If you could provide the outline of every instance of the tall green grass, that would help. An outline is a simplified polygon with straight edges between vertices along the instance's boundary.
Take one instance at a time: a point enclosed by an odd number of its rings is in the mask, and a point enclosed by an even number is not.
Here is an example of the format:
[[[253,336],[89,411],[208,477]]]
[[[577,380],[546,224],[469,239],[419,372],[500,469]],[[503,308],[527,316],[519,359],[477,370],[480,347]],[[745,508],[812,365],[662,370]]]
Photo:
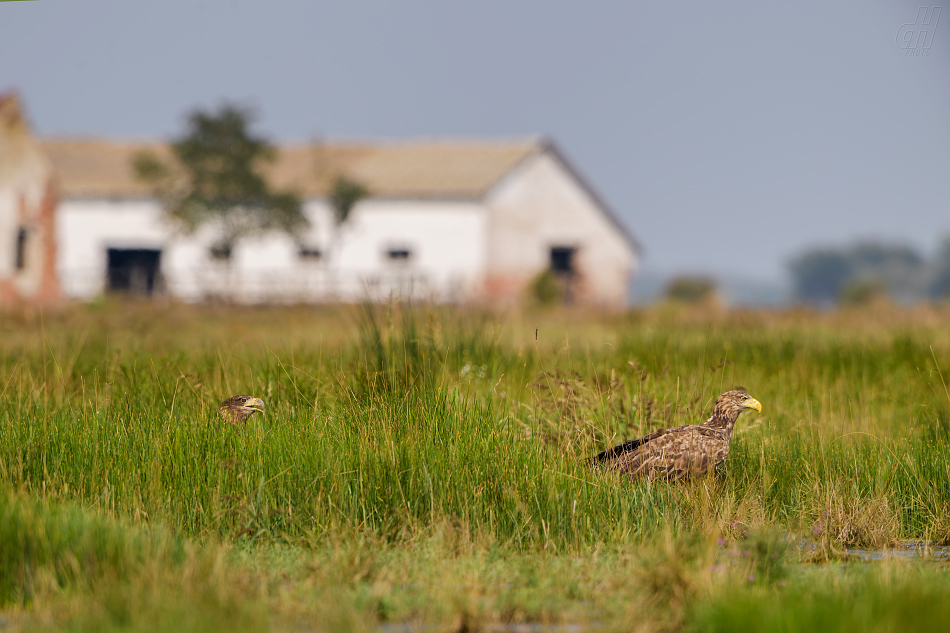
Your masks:
[[[180,563],[184,555],[182,544],[176,539],[161,532],[130,531],[108,521],[99,520],[74,508],[55,506],[51,507],[10,493],[0,495],[0,568],[0,603],[30,602],[40,584],[49,583],[59,588],[78,584],[87,586],[106,576],[127,580],[134,573],[147,565],[149,559],[165,559],[170,563]]]
[[[946,573],[937,569],[890,562],[884,562],[882,567],[862,566],[852,569],[831,568],[806,570],[787,584],[766,586],[740,582],[729,592],[712,597],[697,607],[686,630],[719,632],[793,632],[820,631],[845,633],[852,631],[882,632],[899,631],[936,631],[945,629],[950,615],[950,583]]]
[[[578,314],[504,316],[394,305],[341,311],[271,310],[204,311],[173,306],[154,311],[126,306],[113,313],[84,311],[6,319],[0,353],[0,477],[12,486],[44,497],[71,501],[125,518],[166,526],[186,536],[296,541],[341,528],[367,530],[386,539],[405,539],[449,519],[516,548],[570,550],[605,543],[632,543],[661,529],[740,535],[763,525],[827,539],[834,547],[883,545],[897,538],[950,539],[947,423],[950,406],[936,363],[950,358],[950,342],[932,316],[884,316],[868,320],[849,315],[691,314],[666,310],[601,318]],[[763,415],[741,417],[728,463],[720,478],[682,487],[628,480],[590,470],[585,460],[605,446],[661,427],[697,422],[706,416],[718,392],[741,384],[765,404]],[[252,393],[267,401],[267,413],[238,428],[222,423],[215,411],[218,401],[235,393]]]
[[[224,550],[212,544],[200,551],[166,530],[127,525],[78,508],[74,504],[48,503],[4,490],[0,495],[0,608],[3,625],[19,630],[57,629],[64,624],[75,630],[118,631],[206,631],[215,630],[258,631],[267,627],[261,602],[248,599],[247,578],[224,565]]]
[[[818,314],[693,311],[670,307],[606,316],[576,312],[508,314],[405,305],[266,309],[104,304],[57,312],[0,315],[0,608],[20,629],[69,627],[80,630],[371,629],[380,621],[415,622],[445,630],[472,630],[496,622],[599,622],[611,628],[832,630],[928,627],[942,620],[947,589],[940,569],[890,562],[877,567],[799,564],[846,559],[848,547],[893,547],[899,538],[950,543],[950,396],[945,385],[950,358],[949,314],[936,309]],[[745,413],[737,425],[731,453],[719,476],[684,484],[636,481],[590,469],[586,460],[608,445],[660,428],[701,421],[721,390],[743,385],[765,405],[762,415]],[[223,422],[215,412],[219,401],[238,392],[261,396],[268,411],[239,428]]]

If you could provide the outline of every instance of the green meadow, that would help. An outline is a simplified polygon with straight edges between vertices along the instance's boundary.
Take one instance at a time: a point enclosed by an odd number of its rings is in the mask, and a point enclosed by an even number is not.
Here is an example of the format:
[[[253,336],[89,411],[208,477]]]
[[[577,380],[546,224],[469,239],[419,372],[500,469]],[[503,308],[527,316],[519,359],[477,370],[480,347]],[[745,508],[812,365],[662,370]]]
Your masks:
[[[558,630],[657,631],[931,631],[950,620],[950,578],[942,555],[950,535],[950,307],[761,312],[668,305],[624,313],[489,311],[395,304],[382,306],[250,308],[104,302],[47,312],[23,309],[0,315],[0,625],[13,630],[177,631],[505,631],[526,625]],[[637,481],[591,469],[586,460],[607,447],[660,428],[703,421],[719,392],[745,387],[764,407],[740,416],[726,466],[714,477],[682,484]],[[241,428],[222,422],[216,410],[220,400],[240,392],[263,398],[267,408]],[[875,550],[883,560],[866,562],[857,550]],[[897,556],[913,543],[919,555]]]

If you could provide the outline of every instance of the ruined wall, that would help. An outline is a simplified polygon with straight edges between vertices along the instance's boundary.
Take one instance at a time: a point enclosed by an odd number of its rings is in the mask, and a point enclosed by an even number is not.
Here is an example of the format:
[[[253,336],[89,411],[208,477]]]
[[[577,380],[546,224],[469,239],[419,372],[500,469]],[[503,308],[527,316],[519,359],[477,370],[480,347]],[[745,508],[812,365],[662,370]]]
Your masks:
[[[0,95],[0,305],[21,301],[36,303],[49,303],[57,301],[60,297],[56,268],[55,216],[57,203],[54,187],[52,166],[32,136],[16,95]]]

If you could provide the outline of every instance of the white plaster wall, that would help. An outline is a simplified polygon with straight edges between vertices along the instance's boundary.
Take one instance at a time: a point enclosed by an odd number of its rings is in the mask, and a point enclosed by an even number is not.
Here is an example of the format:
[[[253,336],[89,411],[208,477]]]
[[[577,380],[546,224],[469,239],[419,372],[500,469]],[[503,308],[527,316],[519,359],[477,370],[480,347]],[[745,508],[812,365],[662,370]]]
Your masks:
[[[211,226],[189,236],[179,234],[163,220],[160,206],[156,200],[107,200],[73,199],[60,202],[57,218],[57,235],[59,240],[58,271],[65,295],[76,298],[91,298],[105,290],[108,248],[152,248],[161,250],[161,271],[167,293],[185,301],[226,298],[246,303],[357,300],[367,294],[378,299],[394,292],[441,300],[463,300],[482,283],[485,267],[486,212],[479,202],[364,200],[339,232],[333,230],[329,206],[322,200],[306,201],[304,209],[312,227],[296,236],[274,233],[245,237],[235,246],[230,262],[215,261],[208,252],[218,236]],[[385,253],[390,247],[407,248],[413,253],[407,262],[392,262]],[[322,250],[324,256],[316,261],[299,258],[299,243]]]
[[[405,293],[410,290],[416,295],[437,300],[456,301],[469,297],[482,283],[486,264],[487,215],[481,203],[466,201],[434,201],[369,199],[357,204],[351,217],[338,231],[334,229],[329,206],[323,201],[313,201],[306,205],[313,227],[306,239],[321,246],[327,254],[325,270],[330,279],[336,281],[340,298],[357,299],[366,291],[379,298],[392,292]],[[403,262],[390,260],[386,252],[391,248],[405,248],[411,251],[410,260]]]
[[[39,213],[50,182],[51,164],[25,127],[15,123],[0,130],[0,280],[11,280],[20,296],[30,298],[39,288],[43,271],[43,237]],[[21,226],[28,229],[26,244],[24,270],[16,271],[16,241]],[[18,116],[19,107],[14,103],[13,112]]]
[[[39,213],[43,200],[45,174],[38,174],[39,182],[26,182],[23,178],[11,182],[0,180],[0,279],[10,279],[20,297],[33,297],[40,287],[43,270],[43,247],[45,238],[40,220]],[[24,257],[24,269],[17,271],[16,266],[17,236],[21,227],[28,229]]]
[[[593,303],[623,306],[627,301],[627,279],[637,271],[638,260],[634,249],[591,197],[554,156],[546,152],[533,157],[500,182],[487,199],[489,225],[487,237],[488,251],[488,276],[498,282],[505,282],[508,288],[524,287],[532,278],[549,265],[551,246],[575,246],[577,250],[575,262],[582,278],[582,300]]]
[[[18,194],[11,188],[0,188],[0,278],[12,278],[15,272],[16,248],[16,239],[20,223],[18,204]]]
[[[106,278],[107,248],[146,248],[163,249],[163,262],[171,231],[161,220],[162,209],[156,200],[121,200],[67,199],[61,201],[57,209],[56,230],[58,244],[57,271],[63,293],[71,298],[90,298],[104,291]]]

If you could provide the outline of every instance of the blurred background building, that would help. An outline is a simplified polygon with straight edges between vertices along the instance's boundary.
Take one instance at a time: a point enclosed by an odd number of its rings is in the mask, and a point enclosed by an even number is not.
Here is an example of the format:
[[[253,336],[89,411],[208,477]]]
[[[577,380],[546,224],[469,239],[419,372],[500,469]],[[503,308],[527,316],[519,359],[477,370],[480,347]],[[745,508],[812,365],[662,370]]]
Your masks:
[[[207,224],[173,242],[194,244],[194,257],[211,249],[215,257],[177,287],[198,296],[216,296],[222,284],[196,275],[229,278],[229,294],[290,296],[280,289],[301,277],[270,273],[268,282],[251,281],[244,259],[289,236],[282,258],[314,271],[310,278],[328,296],[343,297],[365,281],[383,293],[410,280],[448,297],[511,297],[520,286],[538,301],[606,301],[590,286],[592,275],[612,279],[619,275],[580,234],[576,240],[519,225],[524,249],[488,239],[477,264],[457,243],[438,240],[454,257],[430,265],[434,238],[412,244],[401,232],[370,238],[369,218],[408,200],[443,201],[456,218],[467,201],[486,235],[498,234],[492,203],[546,155],[593,206],[607,209],[564,161],[572,156],[648,248],[631,257],[626,295],[633,304],[695,300],[731,306],[834,305],[885,301],[905,305],[950,298],[946,176],[949,170],[950,45],[946,12],[896,2],[706,3],[435,2],[287,3],[278,11],[263,3],[172,0],[159,4],[90,0],[82,3],[0,2],[0,58],[6,60],[0,92],[17,86],[29,99],[31,122],[42,140],[90,135],[93,140],[149,138],[167,142],[148,146],[161,156],[171,156],[184,113],[225,103],[246,107],[277,142],[280,160],[268,172],[275,196],[296,195],[285,230],[262,233],[246,222],[236,240]],[[4,293],[56,293],[55,280],[31,263],[64,255],[41,245],[40,170],[52,168],[55,151],[5,170],[6,196],[0,270]],[[120,287],[171,291],[172,277],[148,274],[178,261],[170,245],[157,257],[154,237],[141,247],[114,245],[111,278],[108,249],[102,242],[89,248],[100,260],[83,257],[87,280],[62,278],[63,290]],[[169,201],[123,170],[124,194],[110,175],[98,194],[102,200]],[[386,157],[399,153],[415,171],[404,180],[425,186],[408,194],[387,192],[389,181],[368,183],[370,171],[396,173]],[[353,205],[353,217],[329,216],[336,176],[353,178],[342,199],[376,188]],[[379,143],[288,145],[288,139],[395,139]],[[431,187],[464,154],[466,175]],[[282,176],[284,164],[315,170],[304,179]],[[502,142],[417,142],[421,139],[515,139]],[[562,152],[531,136],[538,129],[552,135]],[[93,200],[62,182],[67,201]],[[30,172],[34,194],[18,200]],[[332,173],[341,167],[366,174]],[[427,159],[438,171],[423,173]],[[286,161],[295,152],[307,161]]]
[[[167,145],[91,140],[36,140],[31,136],[16,95],[3,97],[0,137],[0,285],[3,299],[88,299],[109,291],[168,296],[187,301],[224,300],[246,303],[348,301],[399,294],[440,301],[479,301],[509,303],[521,300],[542,275],[556,280],[562,301],[617,307],[626,305],[629,280],[637,272],[639,247],[633,235],[551,140],[539,139],[488,141],[412,140],[395,143],[316,143],[278,146],[265,175],[270,184],[298,194],[309,226],[293,234],[269,232],[246,236],[222,250],[212,225],[187,234],[169,220],[161,202],[133,171],[134,158],[144,151],[167,157]],[[335,222],[330,198],[334,184],[342,177],[366,190],[345,223]]]
[[[42,302],[55,301],[60,297],[57,272],[56,228],[55,224],[56,202],[53,186],[53,172],[52,165],[42,148],[32,137],[17,98],[11,95],[0,95],[0,303],[21,299]]]

